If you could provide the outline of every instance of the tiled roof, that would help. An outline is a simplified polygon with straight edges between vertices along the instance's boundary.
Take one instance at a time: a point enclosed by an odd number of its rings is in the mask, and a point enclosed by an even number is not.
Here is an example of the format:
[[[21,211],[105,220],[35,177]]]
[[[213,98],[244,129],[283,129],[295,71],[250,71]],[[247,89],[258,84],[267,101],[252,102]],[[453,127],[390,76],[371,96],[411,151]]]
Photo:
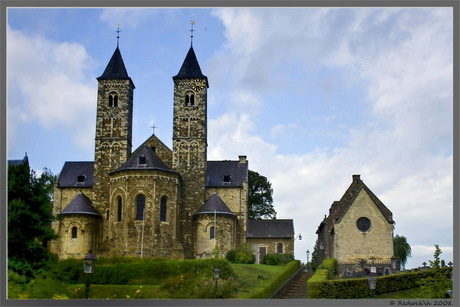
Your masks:
[[[66,207],[61,213],[61,215],[72,214],[82,214],[95,215],[100,216],[97,211],[93,206],[90,199],[85,195],[80,192]]]
[[[243,183],[248,181],[248,162],[242,163],[238,161],[207,161],[207,187],[241,187]]]
[[[23,159],[20,159],[8,160],[8,166],[11,165],[19,165],[24,163],[28,164],[29,163],[27,153],[25,153],[25,155]]]
[[[366,192],[379,210],[386,219],[388,223],[393,223],[392,213],[377,197],[364,183],[360,178],[360,175],[353,175],[353,181],[340,200],[341,201],[334,201],[330,208],[329,212],[329,216],[326,217],[320,225],[317,232],[318,233],[322,227],[323,223],[329,224],[329,230],[332,229],[334,222],[339,222],[341,220],[360,192],[362,190],[366,191]]]
[[[178,74],[177,75],[173,77],[173,79],[196,78],[205,78],[206,80],[206,86],[209,87],[207,77],[202,73],[197,59],[195,53],[192,46],[190,48],[182,65]]]
[[[276,219],[272,220],[247,220],[247,227],[246,238],[290,238],[294,236],[294,228],[292,219]]]
[[[94,162],[87,162],[65,162],[65,163],[59,175],[57,182],[58,187],[93,187],[94,166]]]
[[[215,191],[212,195],[205,203],[197,212],[196,214],[215,214],[213,213],[220,214],[225,214],[234,215],[234,213],[232,212],[218,195]]]
[[[130,77],[129,77],[122,58],[119,48],[117,47],[108,64],[104,72],[101,76],[96,79],[99,80],[131,80],[132,83],[132,81]]]
[[[159,170],[172,171],[170,167],[159,158],[156,154],[148,145],[145,144],[140,146],[130,158],[116,170],[113,172],[117,172],[125,170]]]

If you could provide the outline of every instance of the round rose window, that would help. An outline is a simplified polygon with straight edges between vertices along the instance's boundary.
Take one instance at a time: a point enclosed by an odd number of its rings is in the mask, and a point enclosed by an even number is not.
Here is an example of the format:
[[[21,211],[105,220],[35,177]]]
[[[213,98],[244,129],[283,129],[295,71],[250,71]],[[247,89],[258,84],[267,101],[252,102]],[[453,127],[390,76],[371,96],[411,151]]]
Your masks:
[[[371,225],[371,221],[368,218],[364,217],[360,217],[357,221],[356,223],[357,227],[360,231],[365,232],[369,230]]]

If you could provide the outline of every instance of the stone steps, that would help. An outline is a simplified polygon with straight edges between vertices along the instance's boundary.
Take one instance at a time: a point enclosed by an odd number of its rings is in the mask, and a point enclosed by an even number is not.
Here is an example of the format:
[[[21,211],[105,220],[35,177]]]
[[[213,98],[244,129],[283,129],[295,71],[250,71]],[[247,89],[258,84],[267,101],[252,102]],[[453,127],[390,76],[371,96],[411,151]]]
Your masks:
[[[313,276],[313,272],[303,272],[293,284],[290,288],[282,298],[283,299],[305,299],[307,296],[307,282],[310,277]]]

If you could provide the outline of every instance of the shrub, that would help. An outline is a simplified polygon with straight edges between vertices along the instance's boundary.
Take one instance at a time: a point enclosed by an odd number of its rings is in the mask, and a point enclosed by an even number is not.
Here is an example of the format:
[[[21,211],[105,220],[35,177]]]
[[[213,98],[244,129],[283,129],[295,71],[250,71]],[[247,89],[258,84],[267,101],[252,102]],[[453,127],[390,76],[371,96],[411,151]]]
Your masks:
[[[323,268],[328,270],[328,279],[332,279],[334,276],[338,275],[338,262],[336,258],[328,258],[323,260]]]
[[[233,263],[244,264],[251,264],[255,263],[255,256],[252,251],[253,250],[242,249],[238,249],[236,250],[231,250],[227,253],[226,258],[229,262]]]
[[[266,254],[264,257],[263,264],[272,265],[284,265],[294,260],[294,256],[291,254],[277,254],[274,253],[270,254]]]

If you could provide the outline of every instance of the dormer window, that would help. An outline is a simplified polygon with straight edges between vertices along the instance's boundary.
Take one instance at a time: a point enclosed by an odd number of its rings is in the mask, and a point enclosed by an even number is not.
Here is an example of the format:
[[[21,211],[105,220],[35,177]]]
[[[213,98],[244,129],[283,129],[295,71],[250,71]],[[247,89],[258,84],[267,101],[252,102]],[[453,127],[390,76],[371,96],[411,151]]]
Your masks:
[[[86,177],[86,176],[82,174],[83,175],[78,175],[77,178],[77,183],[83,183],[85,181]]]
[[[230,183],[231,181],[231,176],[229,175],[224,175],[223,178],[223,182],[226,183]]]
[[[139,165],[146,165],[146,163],[147,161],[145,156],[139,156]]]

